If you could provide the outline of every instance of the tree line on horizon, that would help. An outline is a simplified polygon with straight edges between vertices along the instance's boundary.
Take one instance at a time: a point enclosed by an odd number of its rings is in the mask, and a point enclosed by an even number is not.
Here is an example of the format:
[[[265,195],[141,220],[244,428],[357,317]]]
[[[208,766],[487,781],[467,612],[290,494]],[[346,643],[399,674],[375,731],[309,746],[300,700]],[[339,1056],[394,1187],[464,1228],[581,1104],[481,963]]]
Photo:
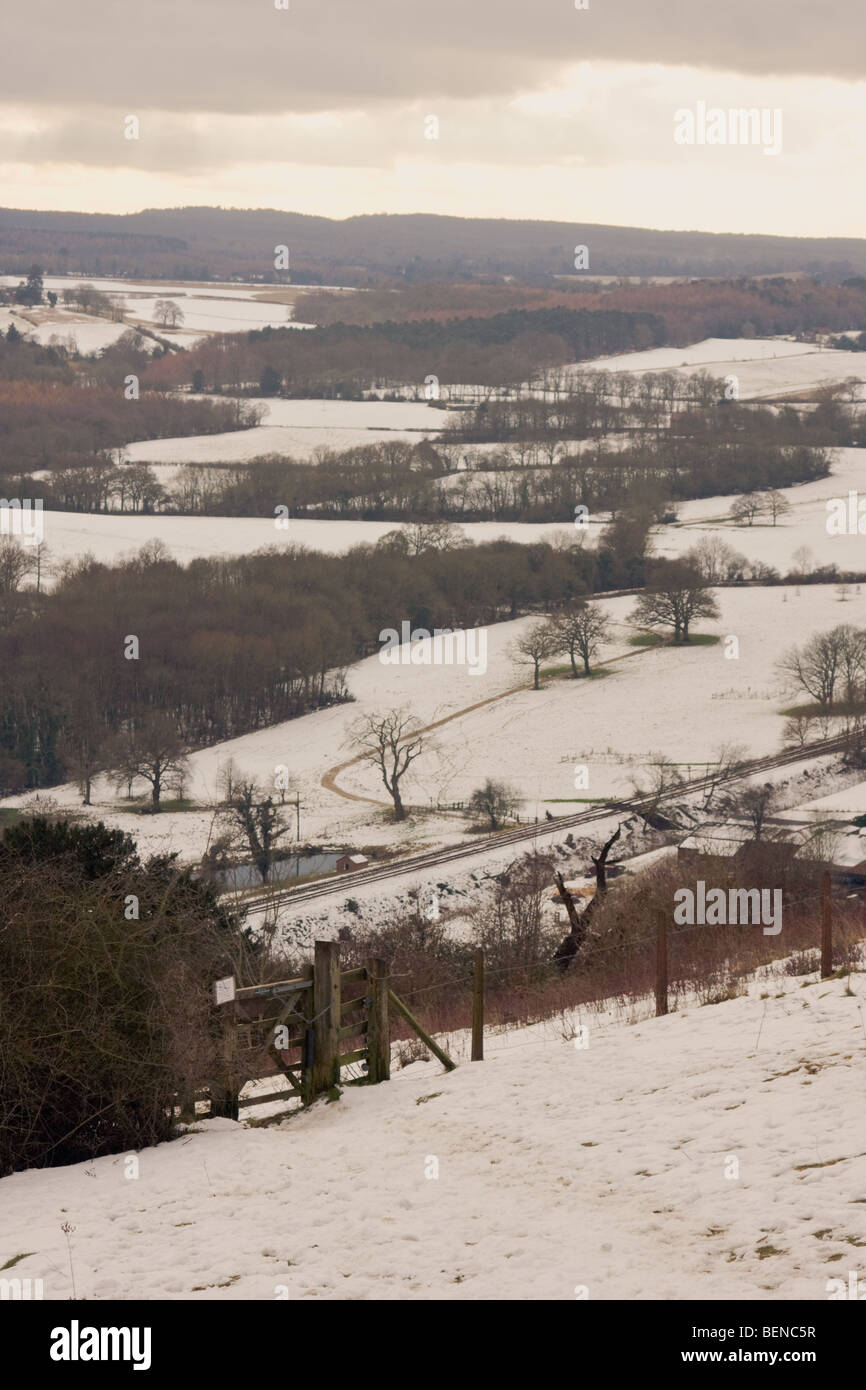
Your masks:
[[[25,273],[35,256],[51,273],[201,280],[239,278],[276,283],[282,278],[261,248],[284,243],[292,247],[292,280],[296,283],[363,285],[414,284],[451,278],[483,283],[509,276],[544,286],[556,285],[562,276],[574,276],[575,243],[589,245],[592,273],[613,276],[765,276],[809,274],[834,281],[866,273],[866,241],[856,238],[810,238],[650,229],[533,219],[465,218],[422,213],[361,215],[340,219],[269,209],[240,209],[192,206],[116,214],[0,208],[0,273]]]

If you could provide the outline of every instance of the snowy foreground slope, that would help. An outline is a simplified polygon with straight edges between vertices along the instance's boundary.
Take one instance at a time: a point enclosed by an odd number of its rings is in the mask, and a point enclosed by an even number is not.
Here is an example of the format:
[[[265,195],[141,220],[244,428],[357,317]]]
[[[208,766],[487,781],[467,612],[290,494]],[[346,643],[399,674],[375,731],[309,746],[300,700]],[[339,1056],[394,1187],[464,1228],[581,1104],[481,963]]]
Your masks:
[[[574,1299],[580,1285],[591,1299],[826,1299],[828,1279],[866,1276],[866,1035],[862,996],[845,996],[846,983],[779,976],[753,987],[750,997],[633,1024],[585,1014],[590,1047],[577,1049],[558,1021],[488,1038],[488,1059],[444,1075],[437,1063],[416,1063],[377,1088],[352,1088],[275,1128],[246,1129],[229,1121],[205,1122],[203,1131],[141,1153],[138,1179],[123,1176],[130,1161],[121,1155],[63,1169],[25,1172],[0,1181],[0,1263],[26,1251],[14,1275],[43,1278],[46,1299],[72,1296],[64,1223],[72,1223],[71,1256],[78,1299]]]

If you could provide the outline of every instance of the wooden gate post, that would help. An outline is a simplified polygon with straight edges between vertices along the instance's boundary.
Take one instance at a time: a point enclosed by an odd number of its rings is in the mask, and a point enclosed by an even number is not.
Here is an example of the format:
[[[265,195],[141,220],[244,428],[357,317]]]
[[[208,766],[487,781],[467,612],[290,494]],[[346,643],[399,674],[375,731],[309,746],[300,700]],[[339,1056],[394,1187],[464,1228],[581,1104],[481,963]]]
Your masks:
[[[219,1005],[220,1037],[218,1045],[219,1057],[219,1073],[211,1082],[210,1116],[235,1120],[239,1119],[239,1085],[237,1071],[237,1029],[236,1006],[234,1000]],[[193,1100],[193,1117],[195,1112]]]
[[[478,948],[475,953],[473,987],[472,1034],[471,1061],[483,1060],[484,1000],[484,953],[482,948]]]
[[[668,971],[667,948],[667,913],[661,908],[656,915],[656,1017],[667,1015],[668,1011]]]
[[[315,1042],[313,1026],[311,1021],[315,1012],[314,1003],[314,989],[310,988],[304,991],[299,1008],[306,1022],[303,1035],[303,1050],[301,1074],[300,1079],[303,1105],[311,1104],[315,1094],[313,1087],[313,1062],[315,1054]],[[301,977],[313,981],[315,977],[314,966],[308,963],[301,969]]]
[[[833,974],[832,919],[831,877],[830,871],[825,871],[822,880],[822,921],[821,944],[821,979],[827,979]]]
[[[339,943],[334,941],[316,941],[314,958],[313,1023],[314,1055],[312,1069],[312,1096],[329,1090],[339,1082],[339,1036],[341,1005],[341,986],[339,956]]]
[[[390,1079],[390,1041],[388,999],[388,962],[380,958],[370,958],[366,964],[369,1002],[367,1040],[368,1084],[376,1084]]]

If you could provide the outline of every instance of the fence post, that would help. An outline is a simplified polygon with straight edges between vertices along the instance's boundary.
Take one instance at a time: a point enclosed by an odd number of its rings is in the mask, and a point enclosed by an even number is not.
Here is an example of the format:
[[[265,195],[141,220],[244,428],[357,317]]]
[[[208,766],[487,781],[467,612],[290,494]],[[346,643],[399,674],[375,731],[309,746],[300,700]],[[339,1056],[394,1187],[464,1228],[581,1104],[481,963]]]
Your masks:
[[[211,1081],[211,1116],[239,1120],[239,1089],[237,1073],[237,1043],[236,1006],[233,999],[218,1006],[220,1015],[219,1064],[219,1074]]]
[[[656,915],[656,1017],[667,1015],[668,1011],[668,971],[667,948],[667,913],[661,908]]]
[[[827,979],[833,974],[832,921],[831,876],[829,871],[824,871],[822,885],[822,920],[821,943],[821,979]]]
[[[194,1088],[181,1093],[178,1097],[178,1118],[181,1123],[194,1123],[196,1118],[196,1097]]]
[[[339,1035],[341,1004],[341,986],[338,942],[316,940],[315,945],[313,1003],[313,1028],[314,1050],[311,1087],[313,1096],[327,1091],[339,1082]]]
[[[306,1106],[312,1103],[314,1097],[312,1068],[315,1055],[315,1043],[312,1019],[315,1012],[313,995],[315,989],[306,989],[303,994],[299,1010],[306,1021],[304,1033],[301,1078],[302,1104]],[[301,977],[313,981],[315,977],[314,966],[308,963],[301,969]]]
[[[478,948],[475,953],[473,989],[472,1032],[471,1061],[483,1060],[484,999],[484,949]]]
[[[368,1010],[367,1050],[368,1062],[368,1084],[376,1084],[390,1079],[390,1043],[388,1001],[388,961],[378,958],[371,958],[366,962],[369,1005]]]

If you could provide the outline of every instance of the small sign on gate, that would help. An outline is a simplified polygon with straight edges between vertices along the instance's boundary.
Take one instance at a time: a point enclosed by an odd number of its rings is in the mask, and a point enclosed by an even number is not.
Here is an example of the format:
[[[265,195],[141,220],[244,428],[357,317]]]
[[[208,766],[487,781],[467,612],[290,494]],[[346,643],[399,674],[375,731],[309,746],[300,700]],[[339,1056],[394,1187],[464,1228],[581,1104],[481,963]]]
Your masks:
[[[216,1005],[220,1005],[234,1001],[235,997],[236,987],[235,977],[231,975],[214,982],[214,1000]]]

